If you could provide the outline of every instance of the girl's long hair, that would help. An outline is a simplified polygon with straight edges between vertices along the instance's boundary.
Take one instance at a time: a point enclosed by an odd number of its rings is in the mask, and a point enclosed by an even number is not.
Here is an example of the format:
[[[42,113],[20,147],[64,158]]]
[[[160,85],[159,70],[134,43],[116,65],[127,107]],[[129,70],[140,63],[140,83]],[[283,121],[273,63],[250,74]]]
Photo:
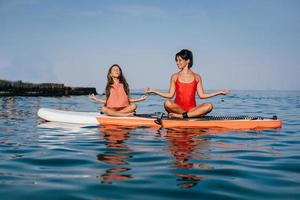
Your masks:
[[[113,79],[110,75],[113,67],[118,67],[120,71],[119,82],[122,83],[126,94],[128,95],[128,99],[129,97],[130,92],[129,90],[129,86],[123,74],[121,67],[117,64],[113,64],[109,69],[108,71],[107,78],[107,83],[105,91],[106,95],[106,99],[107,101],[110,95],[110,89],[114,86],[112,86],[114,83]]]

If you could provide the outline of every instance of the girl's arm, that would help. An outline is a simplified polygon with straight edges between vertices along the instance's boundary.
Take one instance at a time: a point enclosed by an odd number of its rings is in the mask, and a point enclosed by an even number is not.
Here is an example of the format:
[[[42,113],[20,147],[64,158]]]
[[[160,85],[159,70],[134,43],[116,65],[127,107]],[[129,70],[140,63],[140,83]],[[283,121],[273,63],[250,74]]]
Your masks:
[[[204,99],[219,95],[225,95],[229,94],[229,90],[226,89],[217,91],[212,93],[205,93],[203,89],[202,80],[200,76],[198,75],[197,77],[198,81],[197,88],[197,92],[198,96],[202,99]]]
[[[170,81],[170,85],[169,90],[168,92],[161,92],[157,90],[155,90],[148,88],[144,90],[146,91],[144,91],[146,94],[153,93],[165,98],[172,98],[174,96],[175,92],[175,81],[177,76],[176,75],[175,73],[174,76],[173,74]]]
[[[89,97],[90,99],[98,103],[102,103],[105,104],[106,102],[106,100],[104,99],[97,98],[94,94],[90,94]]]
[[[136,102],[143,101],[149,96],[146,95],[144,95],[139,98],[130,98],[129,101],[131,103]]]

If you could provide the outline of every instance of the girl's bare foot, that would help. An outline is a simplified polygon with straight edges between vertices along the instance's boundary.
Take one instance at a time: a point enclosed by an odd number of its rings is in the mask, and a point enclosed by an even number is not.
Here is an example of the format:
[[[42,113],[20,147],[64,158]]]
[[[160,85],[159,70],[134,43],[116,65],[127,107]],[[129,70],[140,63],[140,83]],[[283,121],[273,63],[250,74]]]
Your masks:
[[[129,117],[133,117],[134,115],[134,113],[132,112],[130,113],[124,113],[124,116]]]
[[[129,113],[122,113],[118,112],[115,112],[111,113],[104,113],[109,116],[122,117],[130,117],[134,116],[134,113],[133,112]]]
[[[134,113],[132,112],[127,114],[129,115],[127,116],[133,117],[134,115]]]

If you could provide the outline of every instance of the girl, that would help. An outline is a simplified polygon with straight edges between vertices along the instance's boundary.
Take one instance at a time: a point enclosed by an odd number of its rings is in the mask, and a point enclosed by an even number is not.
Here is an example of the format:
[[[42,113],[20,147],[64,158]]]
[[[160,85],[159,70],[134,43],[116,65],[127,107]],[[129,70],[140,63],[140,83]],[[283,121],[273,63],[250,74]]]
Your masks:
[[[101,110],[102,113],[112,116],[133,116],[137,107],[138,106],[132,102],[136,102],[146,100],[147,96],[143,95],[142,97],[134,99],[130,98],[129,97],[129,86],[124,76],[123,75],[122,70],[120,66],[116,64],[114,64],[109,68],[107,76],[106,95],[106,99],[102,99],[98,98],[93,94],[89,95],[90,99],[91,99],[99,103],[103,103],[104,105]]]
[[[146,94],[152,93],[156,94],[165,98],[172,98],[176,92],[175,100],[165,100],[164,106],[169,115],[170,118],[178,118],[199,117],[207,114],[212,111],[213,107],[212,103],[204,103],[197,106],[196,103],[195,96],[196,90],[199,97],[204,99],[212,97],[218,95],[226,95],[230,92],[226,89],[211,93],[205,93],[203,89],[201,75],[194,73],[191,69],[193,62],[193,57],[192,52],[186,49],[184,49],[177,53],[175,57],[176,63],[180,71],[176,73],[171,76],[169,91],[164,93],[157,90],[154,90],[149,88],[145,90]]]

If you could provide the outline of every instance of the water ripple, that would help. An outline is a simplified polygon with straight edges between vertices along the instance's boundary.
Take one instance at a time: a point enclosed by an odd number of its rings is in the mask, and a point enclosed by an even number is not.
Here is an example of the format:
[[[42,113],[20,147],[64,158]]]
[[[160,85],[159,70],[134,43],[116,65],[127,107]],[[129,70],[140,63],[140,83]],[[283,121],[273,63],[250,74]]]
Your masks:
[[[234,91],[230,97],[217,97],[210,100],[216,107],[211,114],[256,115],[271,116],[277,114],[283,121],[283,128],[276,130],[246,131],[238,131],[203,129],[196,130],[168,129],[157,130],[143,127],[129,128],[110,126],[97,126],[85,127],[78,125],[55,123],[45,123],[36,117],[36,113],[39,107],[50,107],[67,110],[88,111],[98,110],[98,107],[85,96],[56,98],[48,97],[0,97],[0,196],[5,199],[158,199],[300,199],[300,155],[299,92],[271,91]],[[148,101],[139,103],[139,112],[158,112],[163,111],[162,98],[151,96]],[[142,91],[138,91],[132,95],[139,96]]]

